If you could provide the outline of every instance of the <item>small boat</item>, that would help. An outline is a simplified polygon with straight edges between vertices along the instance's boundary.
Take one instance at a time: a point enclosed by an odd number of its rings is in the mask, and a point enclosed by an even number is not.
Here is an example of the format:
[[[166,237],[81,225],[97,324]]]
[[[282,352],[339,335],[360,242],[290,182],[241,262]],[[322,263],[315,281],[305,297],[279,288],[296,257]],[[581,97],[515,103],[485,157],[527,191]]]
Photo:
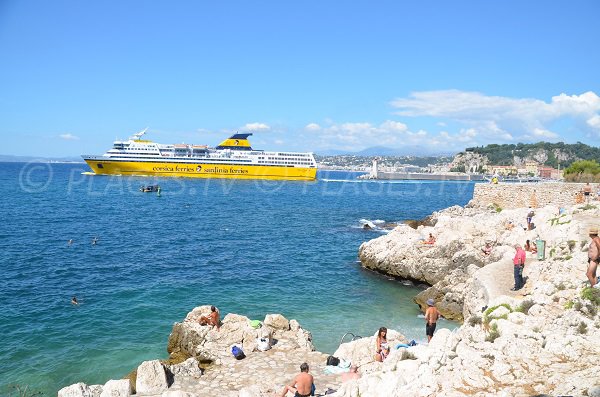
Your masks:
[[[147,186],[141,186],[140,189],[141,192],[160,192],[160,186],[158,185],[149,185]]]

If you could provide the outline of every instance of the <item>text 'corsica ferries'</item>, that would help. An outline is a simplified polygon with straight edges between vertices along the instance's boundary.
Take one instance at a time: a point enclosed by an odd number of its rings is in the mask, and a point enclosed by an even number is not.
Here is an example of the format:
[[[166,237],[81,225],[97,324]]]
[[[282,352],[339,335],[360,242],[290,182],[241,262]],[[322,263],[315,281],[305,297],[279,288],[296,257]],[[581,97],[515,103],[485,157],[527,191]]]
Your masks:
[[[249,133],[236,133],[213,148],[203,145],[173,144],[160,144],[141,139],[147,130],[143,130],[124,141],[115,141],[112,148],[102,156],[85,155],[81,156],[96,174],[121,175],[147,175],[208,178],[271,179],[278,180],[315,180],[317,167],[312,153],[270,152],[253,149],[248,140]]]

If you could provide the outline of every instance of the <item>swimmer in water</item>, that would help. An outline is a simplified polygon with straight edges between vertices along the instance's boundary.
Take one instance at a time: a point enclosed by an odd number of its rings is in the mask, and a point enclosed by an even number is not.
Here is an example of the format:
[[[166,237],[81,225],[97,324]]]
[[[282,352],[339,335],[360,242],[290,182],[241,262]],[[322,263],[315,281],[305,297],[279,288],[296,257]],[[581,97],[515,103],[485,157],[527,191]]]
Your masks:
[[[68,245],[72,245],[73,241],[73,239],[69,239],[67,243]]]
[[[74,295],[71,300],[71,304],[76,305],[78,305],[78,302],[76,297]]]
[[[96,245],[98,241],[98,238],[96,237],[95,236],[92,240],[92,245]]]

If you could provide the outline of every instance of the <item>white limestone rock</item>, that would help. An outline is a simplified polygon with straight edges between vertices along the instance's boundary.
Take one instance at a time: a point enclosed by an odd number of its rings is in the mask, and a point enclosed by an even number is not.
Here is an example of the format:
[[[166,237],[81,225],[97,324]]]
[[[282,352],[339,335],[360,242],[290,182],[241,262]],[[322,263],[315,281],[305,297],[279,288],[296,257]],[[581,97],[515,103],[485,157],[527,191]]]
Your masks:
[[[242,388],[239,392],[239,397],[266,397],[268,394],[262,392],[262,391],[258,386],[254,385],[252,386]]]
[[[96,397],[98,396],[92,388],[83,382],[80,382],[63,388],[58,391],[58,397]]]
[[[136,390],[137,394],[159,394],[168,389],[167,379],[165,369],[159,360],[154,360],[150,361],[145,361],[137,368]]]
[[[264,324],[276,330],[281,330],[286,331],[290,329],[290,322],[284,317],[280,314],[267,314],[264,320]]]
[[[109,380],[103,387],[101,392],[100,397],[129,397],[133,392],[131,383],[129,379],[122,379],[120,380]]]
[[[168,368],[172,375],[176,377],[185,377],[200,378],[203,374],[198,362],[196,358],[192,357],[179,364],[170,365]]]
[[[193,393],[180,390],[167,390],[161,394],[161,397],[201,397],[198,395]]]

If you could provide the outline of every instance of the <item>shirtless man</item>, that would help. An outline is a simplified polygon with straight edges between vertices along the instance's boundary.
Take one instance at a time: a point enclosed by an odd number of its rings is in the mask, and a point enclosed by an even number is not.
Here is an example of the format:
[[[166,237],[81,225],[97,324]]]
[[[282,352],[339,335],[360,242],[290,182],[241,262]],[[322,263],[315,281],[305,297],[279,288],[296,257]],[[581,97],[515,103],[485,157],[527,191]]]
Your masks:
[[[201,326],[202,325],[207,325],[216,326],[217,330],[220,330],[220,318],[219,313],[215,306],[213,306],[215,305],[211,306],[211,313],[207,316],[201,316],[199,320]]]
[[[300,367],[300,372],[294,379],[290,384],[285,386],[281,394],[281,397],[285,397],[288,392],[294,393],[294,397],[307,397],[311,396],[314,381],[313,377],[309,372],[309,367],[307,363],[302,363]]]
[[[592,187],[590,186],[589,182],[587,182],[583,189],[583,193],[587,202],[589,203],[592,191]]]
[[[428,307],[425,314],[426,326],[426,334],[428,338],[428,342],[430,342],[436,328],[436,323],[440,316],[440,313],[434,305],[434,300],[430,298],[427,302]]]
[[[347,382],[351,380],[355,380],[360,378],[360,374],[356,371],[358,371],[358,367],[356,365],[352,365],[349,372],[342,373],[341,377],[342,383]]]
[[[589,231],[589,237],[591,238],[590,245],[588,251],[588,268],[586,274],[591,285],[591,287],[600,288],[600,284],[598,282],[597,274],[596,274],[598,265],[600,261],[600,238],[598,235],[598,227],[591,227]]]

